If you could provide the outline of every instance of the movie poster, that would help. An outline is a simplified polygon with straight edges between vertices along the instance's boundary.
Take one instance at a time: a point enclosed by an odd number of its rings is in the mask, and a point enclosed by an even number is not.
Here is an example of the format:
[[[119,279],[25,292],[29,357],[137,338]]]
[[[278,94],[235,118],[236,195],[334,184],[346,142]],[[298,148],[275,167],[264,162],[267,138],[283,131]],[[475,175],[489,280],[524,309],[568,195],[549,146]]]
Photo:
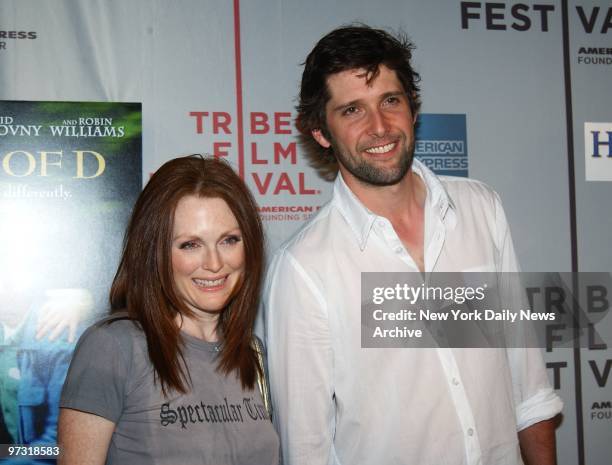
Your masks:
[[[137,103],[0,101],[0,444],[15,444],[33,446],[55,446],[59,396],[75,343],[84,328],[108,309],[108,292],[120,255],[124,231],[132,207],[141,189],[141,105]],[[24,458],[7,457],[1,463],[39,463],[30,449]]]

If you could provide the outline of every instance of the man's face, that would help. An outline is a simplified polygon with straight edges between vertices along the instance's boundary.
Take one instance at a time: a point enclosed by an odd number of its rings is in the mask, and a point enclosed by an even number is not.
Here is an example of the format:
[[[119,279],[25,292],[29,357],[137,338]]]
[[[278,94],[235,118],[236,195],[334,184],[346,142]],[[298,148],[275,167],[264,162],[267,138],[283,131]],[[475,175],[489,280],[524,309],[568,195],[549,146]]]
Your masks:
[[[325,137],[320,130],[313,131],[313,137],[324,147],[332,147],[339,163],[340,171],[349,185],[354,180],[366,184],[383,186],[396,184],[405,176],[411,166],[414,149],[414,118],[410,109],[408,98],[395,72],[381,64],[379,75],[367,85],[365,70],[359,69],[345,71],[329,76],[327,82],[330,98],[326,105],[326,119],[330,138]]]

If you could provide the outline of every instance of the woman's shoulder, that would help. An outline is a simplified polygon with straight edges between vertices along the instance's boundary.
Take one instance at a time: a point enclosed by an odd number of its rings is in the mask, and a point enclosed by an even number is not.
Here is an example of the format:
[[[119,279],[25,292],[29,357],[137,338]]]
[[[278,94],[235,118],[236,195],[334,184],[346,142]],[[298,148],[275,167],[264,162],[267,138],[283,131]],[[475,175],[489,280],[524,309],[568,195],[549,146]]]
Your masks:
[[[85,330],[79,341],[78,345],[96,343],[105,346],[111,345],[124,346],[132,345],[132,343],[144,340],[144,334],[137,322],[129,317],[125,312],[113,314],[106,316],[95,323]]]

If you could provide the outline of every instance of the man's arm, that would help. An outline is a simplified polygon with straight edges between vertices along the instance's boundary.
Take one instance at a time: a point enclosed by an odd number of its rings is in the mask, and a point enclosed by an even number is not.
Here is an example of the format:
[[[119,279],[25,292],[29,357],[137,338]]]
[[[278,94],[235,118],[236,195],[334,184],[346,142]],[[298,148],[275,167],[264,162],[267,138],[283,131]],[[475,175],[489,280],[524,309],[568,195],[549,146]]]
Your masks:
[[[283,460],[284,465],[328,465],[332,453],[335,412],[333,381],[332,353],[327,314],[327,307],[315,278],[309,275],[291,255],[285,253],[276,258],[269,269],[264,296],[265,320],[270,383],[275,423],[281,439]]]
[[[521,452],[526,465],[556,465],[556,459],[555,430],[556,424],[555,419],[549,419],[534,424],[518,433]]]
[[[551,387],[546,371],[545,365],[540,349],[526,346],[507,349],[510,366],[516,410],[517,424],[519,429],[518,436],[523,461],[528,465],[556,465],[555,417],[561,411],[563,404],[561,400]],[[497,240],[500,252],[498,270],[507,273],[514,273],[520,271],[508,223],[499,196],[495,193],[495,203]],[[509,281],[515,286],[518,282],[516,277],[510,277]],[[515,288],[511,292],[518,292]]]

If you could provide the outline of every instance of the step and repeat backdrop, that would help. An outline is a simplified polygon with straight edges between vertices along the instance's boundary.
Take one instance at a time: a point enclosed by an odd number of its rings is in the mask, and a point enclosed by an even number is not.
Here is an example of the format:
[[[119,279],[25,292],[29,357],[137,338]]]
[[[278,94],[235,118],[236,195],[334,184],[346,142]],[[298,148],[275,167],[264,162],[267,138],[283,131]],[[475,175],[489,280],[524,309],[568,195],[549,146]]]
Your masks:
[[[438,173],[478,178],[496,189],[503,200],[522,268],[526,271],[611,271],[612,180],[612,7],[605,1],[521,1],[471,2],[451,0],[310,1],[120,0],[3,0],[0,4],[0,162],[2,225],[14,223],[16,206],[44,202],[30,194],[46,181],[59,203],[66,190],[78,192],[78,179],[48,181],[63,156],[65,169],[78,170],[81,149],[82,178],[95,175],[99,161],[91,152],[141,149],[133,140],[141,130],[142,156],[116,180],[118,186],[141,185],[167,159],[191,153],[210,153],[227,159],[243,177],[256,196],[266,228],[268,251],[273,251],[329,199],[332,184],[318,176],[304,158],[293,122],[302,62],[319,37],[339,26],[356,22],[407,33],[417,46],[413,60],[422,78],[422,105],[416,154]],[[612,454],[612,348],[594,343],[585,348],[554,348],[545,353],[550,378],[566,404],[557,433],[559,464],[609,465]],[[97,309],[105,301],[98,289],[110,278],[106,270],[96,285],[49,282],[37,291],[55,298],[65,286],[73,303],[92,298]],[[52,102],[73,102],[74,106],[63,106],[56,117],[36,118],[26,108],[53,111]],[[114,227],[89,235],[120,244],[123,236]],[[5,419],[2,433],[9,442],[19,442],[13,425],[20,419]],[[45,241],[45,215],[28,228],[39,231],[30,241]],[[110,247],[104,256],[106,269],[116,266],[119,247]],[[0,259],[5,278],[18,259],[5,253]],[[82,102],[101,102],[113,105],[92,110]],[[94,138],[114,138],[108,149]],[[132,191],[126,187],[123,203],[132,201]],[[19,413],[3,407],[5,417]],[[49,137],[49,146],[35,138]],[[70,339],[70,328],[60,338]],[[82,296],[79,288],[92,288]],[[54,146],[60,137],[64,146]]]

